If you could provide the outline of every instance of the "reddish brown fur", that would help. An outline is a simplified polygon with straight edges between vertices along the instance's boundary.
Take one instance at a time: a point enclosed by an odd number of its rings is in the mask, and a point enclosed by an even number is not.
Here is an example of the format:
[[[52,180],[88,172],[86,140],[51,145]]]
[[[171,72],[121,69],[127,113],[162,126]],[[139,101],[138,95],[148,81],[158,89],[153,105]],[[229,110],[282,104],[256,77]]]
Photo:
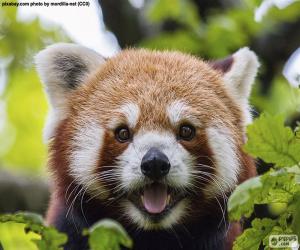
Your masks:
[[[238,106],[229,95],[224,87],[221,72],[215,70],[205,62],[191,56],[175,52],[151,52],[144,50],[125,50],[109,60],[99,68],[98,72],[90,77],[87,82],[71,93],[69,100],[69,111],[68,118],[59,125],[54,140],[50,144],[50,156],[49,167],[55,182],[53,198],[48,214],[48,221],[52,224],[57,206],[55,200],[60,199],[65,195],[66,190],[73,180],[68,172],[69,162],[68,158],[72,149],[69,143],[84,119],[91,117],[96,120],[106,129],[104,146],[99,153],[100,159],[97,171],[101,171],[103,166],[112,165],[114,159],[126,149],[127,144],[121,144],[115,140],[113,131],[107,127],[113,117],[122,118],[118,111],[121,105],[129,101],[137,104],[141,112],[137,125],[133,133],[143,129],[175,131],[168,119],[165,107],[176,100],[184,100],[201,121],[201,125],[198,129],[196,139],[189,142],[182,142],[183,146],[190,152],[198,156],[200,152],[208,157],[198,158],[199,163],[211,165],[212,152],[208,145],[204,130],[213,124],[217,125],[219,120],[231,131],[237,146],[242,164],[241,174],[238,182],[242,182],[255,174],[255,168],[251,159],[242,150],[244,127],[244,115]],[[234,238],[235,230],[230,237]]]

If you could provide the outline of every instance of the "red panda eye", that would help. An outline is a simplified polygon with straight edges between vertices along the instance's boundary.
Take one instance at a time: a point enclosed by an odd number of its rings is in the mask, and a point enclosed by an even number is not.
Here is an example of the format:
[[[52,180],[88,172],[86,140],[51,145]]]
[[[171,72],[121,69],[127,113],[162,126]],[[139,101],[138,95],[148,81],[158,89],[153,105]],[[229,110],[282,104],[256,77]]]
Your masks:
[[[179,139],[188,140],[186,141],[193,139],[195,135],[195,128],[193,126],[189,125],[182,125],[179,130]]]
[[[115,135],[116,139],[120,142],[125,142],[129,140],[131,136],[129,129],[126,127],[121,127],[117,129],[116,128]]]

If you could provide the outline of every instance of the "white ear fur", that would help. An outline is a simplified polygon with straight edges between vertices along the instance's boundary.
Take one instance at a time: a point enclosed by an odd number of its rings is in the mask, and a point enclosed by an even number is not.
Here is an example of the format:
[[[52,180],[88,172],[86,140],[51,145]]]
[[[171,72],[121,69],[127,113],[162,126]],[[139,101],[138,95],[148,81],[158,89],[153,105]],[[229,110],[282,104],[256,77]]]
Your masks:
[[[52,137],[55,129],[59,122],[64,119],[67,112],[67,106],[68,94],[79,85],[82,84],[91,73],[96,70],[104,63],[105,59],[100,55],[94,51],[85,47],[75,44],[59,43],[50,46],[38,53],[35,58],[36,67],[40,77],[45,87],[48,98],[51,105],[51,108],[45,128],[44,135],[44,139],[48,139]]]
[[[250,123],[252,119],[251,117],[250,108],[248,103],[248,99],[251,92],[251,88],[252,86],[259,67],[259,62],[255,53],[250,50],[246,46],[232,55],[222,60],[215,61],[210,64],[213,68],[221,72],[223,75],[224,84],[229,94],[239,106],[242,110],[244,115],[245,123],[246,124]]]
[[[229,91],[233,94],[235,98],[238,102],[242,102],[246,99],[247,100],[251,92],[251,88],[255,78],[258,70],[259,64],[256,54],[248,48],[244,47],[232,55],[233,61],[229,71],[225,72],[224,77],[225,84]]]
[[[235,100],[242,110],[244,115],[245,126],[251,123],[252,120],[251,109],[248,103],[248,99],[250,95],[253,83],[257,74],[258,69],[260,65],[258,60],[256,54],[248,48],[244,47],[232,55],[233,59],[233,62],[230,69],[224,75],[224,80],[227,90],[228,88],[229,93]]]
[[[66,94],[73,89],[74,89],[84,81],[91,72],[95,70],[104,62],[104,58],[94,51],[85,47],[75,44],[59,43],[50,46],[38,53],[35,58],[36,67],[41,79],[44,84],[51,103],[54,107],[65,101]]]

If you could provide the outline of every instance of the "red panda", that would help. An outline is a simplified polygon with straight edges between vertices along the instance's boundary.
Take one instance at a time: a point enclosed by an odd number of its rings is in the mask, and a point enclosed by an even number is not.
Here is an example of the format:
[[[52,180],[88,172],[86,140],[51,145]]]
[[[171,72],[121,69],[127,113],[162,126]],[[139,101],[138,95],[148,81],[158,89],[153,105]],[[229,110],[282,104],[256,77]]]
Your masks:
[[[135,250],[201,250],[230,249],[234,239],[239,232],[239,224],[230,224],[227,219],[226,208],[227,198],[238,184],[255,175],[255,166],[251,158],[243,152],[242,147],[246,140],[245,127],[251,120],[248,98],[259,65],[256,55],[247,48],[241,49],[226,59],[214,62],[207,62],[196,57],[178,52],[163,52],[140,49],[130,49],[122,51],[112,58],[106,59],[90,49],[74,44],[57,44],[49,47],[39,53],[36,57],[37,70],[45,87],[51,107],[45,130],[45,136],[49,145],[49,170],[52,175],[52,195],[47,216],[47,222],[67,234],[69,239],[64,249],[69,250],[88,249],[87,240],[81,233],[83,228],[87,228],[100,219],[111,218],[121,223],[133,239]]]

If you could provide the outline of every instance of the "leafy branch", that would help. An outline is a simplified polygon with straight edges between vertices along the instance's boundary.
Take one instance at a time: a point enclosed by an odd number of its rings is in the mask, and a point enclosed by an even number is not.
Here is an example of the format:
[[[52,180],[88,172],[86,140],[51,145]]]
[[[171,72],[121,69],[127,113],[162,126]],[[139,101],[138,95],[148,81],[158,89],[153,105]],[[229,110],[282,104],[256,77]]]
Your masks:
[[[0,223],[12,222],[25,224],[24,233],[28,234],[30,232],[37,234],[41,238],[32,240],[35,244],[39,250],[63,250],[63,246],[67,241],[67,237],[64,233],[58,232],[54,227],[48,227],[44,225],[43,220],[41,216],[37,214],[25,212],[13,214],[8,214],[0,215]],[[100,221],[94,225],[89,229],[84,230],[83,234],[89,236],[89,246],[91,250],[120,250],[122,245],[123,246],[129,249],[132,248],[133,243],[131,239],[123,228],[120,224],[114,221],[107,219]],[[4,249],[3,248],[0,242],[0,250]]]
[[[299,165],[300,159],[300,140],[298,132],[294,132],[288,127],[284,127],[284,118],[281,116],[271,116],[264,114],[257,119],[247,128],[248,140],[244,148],[246,152],[255,157],[259,157],[266,162],[275,164],[270,170],[261,176],[250,179],[238,186],[229,199],[228,207],[229,219],[236,222],[244,217],[248,218],[253,214],[255,205],[260,204],[268,204],[281,203],[286,204],[286,209],[275,219],[265,218],[261,219],[257,218],[253,220],[250,228],[245,230],[243,234],[235,241],[233,249],[236,250],[244,249],[257,250],[261,244],[264,245],[265,249],[269,249],[269,236],[281,234],[296,234],[300,236],[299,216],[300,194],[300,169]]]
[[[33,239],[32,241],[35,243],[39,250],[63,250],[63,246],[67,241],[67,237],[65,234],[58,232],[54,227],[48,227],[44,225],[43,220],[41,216],[33,213],[25,212],[20,213],[12,214],[5,214],[0,216],[0,223],[11,222],[26,224],[24,230],[26,234],[32,232],[40,236],[40,239]]]

